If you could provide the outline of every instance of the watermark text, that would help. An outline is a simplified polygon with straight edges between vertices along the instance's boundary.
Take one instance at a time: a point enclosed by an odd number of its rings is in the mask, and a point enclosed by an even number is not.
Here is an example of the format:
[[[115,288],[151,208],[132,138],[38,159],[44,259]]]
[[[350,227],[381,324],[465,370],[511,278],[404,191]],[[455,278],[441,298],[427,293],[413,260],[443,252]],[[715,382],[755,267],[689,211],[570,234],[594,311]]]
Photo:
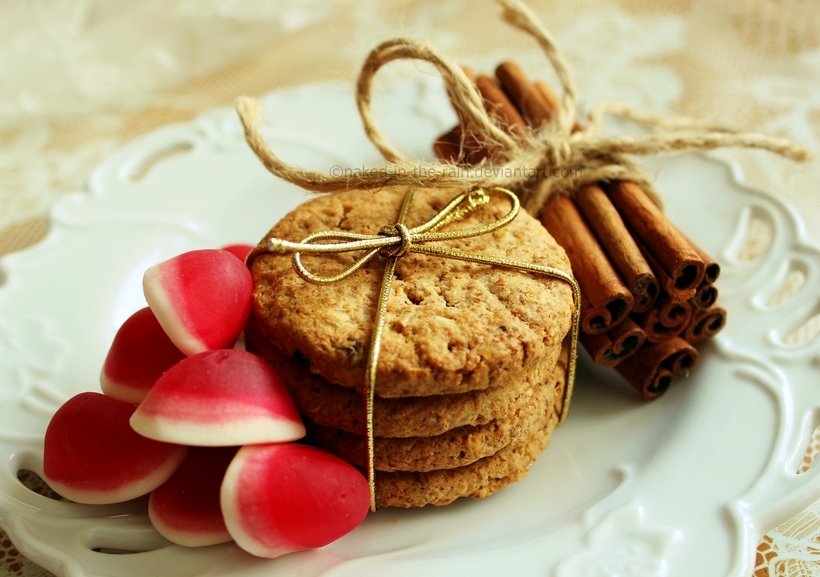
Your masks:
[[[463,167],[454,165],[424,166],[417,166],[410,169],[402,167],[344,167],[337,165],[332,165],[329,170],[330,177],[339,177],[368,178],[379,177],[399,177],[422,178],[435,176],[464,177],[479,177],[530,180],[531,179],[558,178],[580,178],[583,174],[583,167],[565,167],[550,169],[539,167],[534,168],[526,167],[484,166]]]

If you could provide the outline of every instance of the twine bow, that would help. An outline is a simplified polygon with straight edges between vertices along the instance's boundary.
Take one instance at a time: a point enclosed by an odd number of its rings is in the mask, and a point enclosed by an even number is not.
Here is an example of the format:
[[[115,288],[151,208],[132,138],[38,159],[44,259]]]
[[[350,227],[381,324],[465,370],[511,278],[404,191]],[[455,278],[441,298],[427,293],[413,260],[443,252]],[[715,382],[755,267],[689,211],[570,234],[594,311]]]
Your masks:
[[[562,280],[571,285],[573,300],[573,311],[570,335],[570,353],[562,409],[558,424],[563,423],[568,413],[575,376],[580,310],[580,288],[572,276],[558,269],[510,259],[469,253],[451,247],[430,245],[426,243],[473,237],[487,234],[509,224],[520,213],[519,197],[506,189],[494,188],[463,192],[454,198],[430,220],[410,229],[405,223],[412,204],[416,189],[409,189],[404,198],[396,224],[381,227],[377,236],[341,231],[322,231],[308,235],[297,243],[273,237],[253,250],[247,260],[249,266],[255,257],[263,253],[291,253],[294,269],[306,281],[322,284],[336,283],[348,277],[378,255],[386,259],[366,368],[365,395],[367,454],[367,473],[371,502],[371,510],[376,511],[373,410],[378,362],[386,319],[388,300],[397,260],[408,253],[418,253],[520,270]],[[305,267],[301,259],[301,253],[325,254],[352,251],[366,251],[338,274],[324,276],[313,273]],[[491,223],[475,227],[445,231],[438,231],[448,224],[462,220],[470,213],[489,202],[493,195],[508,199],[511,207],[508,213]]]
[[[498,0],[505,21],[534,38],[554,69],[563,89],[562,102],[550,121],[530,133],[516,136],[507,133],[499,121],[486,111],[481,95],[460,67],[428,44],[405,38],[390,39],[372,50],[363,64],[357,83],[356,103],[367,135],[389,163],[361,174],[334,176],[287,165],[270,150],[259,131],[263,119],[257,101],[246,97],[237,98],[236,106],[245,130],[246,140],[270,172],[305,189],[321,193],[332,193],[350,189],[378,190],[397,185],[462,189],[501,187],[513,190],[520,196],[525,209],[537,216],[551,194],[572,194],[584,185],[601,181],[630,180],[639,183],[659,206],[662,200],[641,168],[630,156],[708,150],[724,147],[740,147],[764,149],[794,160],[806,160],[808,150],[785,139],[713,126],[683,117],[666,118],[637,110],[625,104],[602,102],[589,111],[586,129],[574,132],[577,91],[571,70],[552,35],[526,6],[517,0]],[[454,167],[452,163],[409,160],[391,145],[377,123],[370,106],[372,84],[377,71],[384,65],[398,59],[415,59],[430,62],[441,75],[452,104],[465,124],[464,134],[494,149],[493,161],[472,167]],[[631,120],[652,130],[650,134],[603,136],[599,134],[603,119],[607,114]]]

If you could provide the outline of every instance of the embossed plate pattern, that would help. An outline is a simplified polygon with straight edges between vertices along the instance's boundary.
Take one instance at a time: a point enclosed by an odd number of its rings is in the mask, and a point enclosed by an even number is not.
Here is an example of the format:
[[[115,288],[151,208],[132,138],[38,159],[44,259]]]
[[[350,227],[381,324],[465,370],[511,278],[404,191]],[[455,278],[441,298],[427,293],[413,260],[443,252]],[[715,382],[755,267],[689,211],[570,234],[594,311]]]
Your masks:
[[[58,574],[77,576],[256,575],[392,576],[469,574],[473,576],[722,575],[746,577],[752,573],[755,546],[761,535],[820,497],[819,468],[795,475],[818,415],[818,338],[799,344],[790,335],[820,311],[817,281],[820,251],[806,242],[794,211],[767,195],[744,187],[729,166],[699,155],[652,161],[671,219],[723,263],[720,300],[729,312],[729,327],[703,349],[700,364],[658,401],[646,404],[611,372],[582,361],[571,417],[526,479],[485,500],[458,502],[445,508],[416,511],[381,510],[354,532],[324,549],[293,554],[271,561],[252,558],[231,544],[195,550],[169,545],[149,527],[144,500],[113,506],[85,506],[51,500],[33,493],[17,482],[17,470],[40,469],[42,436],[51,413],[67,398],[80,391],[97,389],[101,362],[119,324],[144,303],[139,282],[145,268],[182,251],[237,242],[256,242],[276,220],[308,195],[268,175],[244,144],[238,121],[231,110],[217,110],[187,124],[165,128],[135,141],[107,159],[92,175],[88,191],[68,196],[52,209],[52,231],[40,245],[2,260],[3,284],[0,290],[0,523],[25,555]],[[264,99],[269,118],[268,139],[285,160],[320,170],[378,165],[379,157],[363,137],[349,86],[320,84],[274,93]],[[436,83],[425,80],[393,83],[386,90],[392,112],[383,120],[389,134],[409,154],[428,155],[430,141],[455,120]],[[772,242],[753,259],[740,258],[746,232],[757,225],[772,231]],[[807,282],[786,301],[772,296],[797,271]]]

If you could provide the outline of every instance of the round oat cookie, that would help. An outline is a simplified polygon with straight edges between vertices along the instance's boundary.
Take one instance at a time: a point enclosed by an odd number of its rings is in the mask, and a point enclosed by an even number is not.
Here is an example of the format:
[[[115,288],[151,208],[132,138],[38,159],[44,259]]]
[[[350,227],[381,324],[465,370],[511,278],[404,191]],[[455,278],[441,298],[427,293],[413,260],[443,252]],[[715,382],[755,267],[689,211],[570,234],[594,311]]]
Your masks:
[[[505,419],[496,419],[485,425],[477,426],[468,425],[456,428],[435,436],[396,438],[374,437],[375,466],[377,470],[390,472],[401,471],[425,472],[440,469],[451,469],[470,464],[482,458],[492,455],[509,445],[531,437],[545,427],[553,409],[554,382],[563,377],[563,367],[560,367],[561,374],[542,383],[529,398],[513,415]],[[364,466],[366,462],[366,437],[306,421],[309,442],[355,465]]]
[[[460,394],[390,399],[374,398],[374,430],[377,437],[423,437],[439,435],[457,427],[486,425],[495,419],[508,419],[528,401],[536,387],[543,383],[554,364],[544,363],[528,374],[523,381]],[[290,359],[268,342],[251,319],[245,329],[246,348],[265,359],[282,377],[300,413],[317,424],[361,435],[365,434],[365,409],[362,393],[350,388],[332,384],[322,377],[311,372],[306,359]]]
[[[565,281],[505,268],[411,253],[398,259],[395,278],[390,293],[385,330],[377,369],[376,394],[383,398],[455,394],[523,380],[527,374],[556,355],[571,325],[572,303],[571,289]],[[292,270],[290,255],[259,254],[250,265],[255,284],[252,313],[262,333],[288,357],[305,357],[312,370],[331,382],[361,390],[385,262],[379,257],[339,283],[329,285],[306,282]],[[382,226],[396,223],[405,190],[386,189],[377,193],[354,191],[317,198],[297,208],[271,229],[269,236],[298,241],[311,233],[335,229],[375,235]],[[477,254],[507,258],[571,271],[565,254],[538,221],[523,212],[509,225],[485,235],[438,244]],[[412,227],[427,221],[457,195],[458,191],[421,189],[417,193],[406,224]],[[358,253],[303,255],[303,263],[316,274],[332,274],[354,261]],[[494,221],[509,212],[508,200],[496,198],[449,228],[474,227]]]

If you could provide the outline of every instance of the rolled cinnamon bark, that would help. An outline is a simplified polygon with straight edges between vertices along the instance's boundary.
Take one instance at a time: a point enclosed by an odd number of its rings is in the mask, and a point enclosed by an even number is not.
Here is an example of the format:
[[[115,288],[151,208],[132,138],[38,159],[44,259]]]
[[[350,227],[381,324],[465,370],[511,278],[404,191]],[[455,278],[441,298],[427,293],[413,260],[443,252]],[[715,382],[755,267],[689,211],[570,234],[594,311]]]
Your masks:
[[[645,251],[645,256],[662,286],[670,295],[680,300],[687,300],[693,297],[704,277],[705,263],[691,242],[671,223],[638,185],[632,182],[620,181],[611,184],[607,189],[608,196],[631,231],[633,235]]]
[[[665,244],[659,247],[661,254],[654,255],[655,260],[666,273],[668,280],[664,288],[679,299],[691,298],[700,282],[697,278],[700,273],[699,269],[695,269],[695,278],[688,281],[693,286],[690,294],[680,287],[687,287],[687,280],[682,273],[692,274],[692,270],[685,269],[688,262],[683,262],[683,269],[676,258],[667,258],[666,253],[671,249],[677,251],[684,246],[695,253],[673,253],[674,257],[687,256],[696,253],[704,263],[704,274],[713,283],[720,271],[719,265],[673,226],[635,183],[613,183],[612,188],[636,188],[628,192],[642,196],[640,204],[631,203],[633,212],[638,208],[655,220],[647,226],[640,222],[637,228],[650,231],[648,243],[655,250],[654,238],[660,232],[665,239]],[[543,114],[545,105],[548,117],[560,104],[559,98],[546,83],[540,82],[530,84],[523,72],[514,63],[506,62],[497,69],[496,74],[521,111],[526,113],[528,105],[534,108],[533,103],[538,103],[539,114]],[[652,304],[652,294],[657,295],[658,278],[649,281],[645,275],[638,282],[648,282],[652,284],[646,289],[632,285],[634,270],[614,256],[610,246],[604,243],[604,238],[614,239],[613,243],[621,243],[622,239],[633,237],[628,231],[609,229],[606,234],[598,235],[605,249],[635,296],[634,309],[638,312],[647,311]],[[593,229],[599,232],[593,220],[591,202],[582,205],[583,190],[576,193],[576,201]],[[633,255],[639,252],[633,242],[629,242],[631,253],[628,259],[636,259]],[[605,217],[608,213],[599,208],[598,213],[602,219],[614,222],[611,217]],[[526,97],[529,89],[540,95],[539,99]],[[639,253],[636,258],[647,266],[646,260]],[[587,195],[595,201],[598,195]],[[578,123],[573,130],[580,130]]]
[[[439,136],[433,146],[434,153],[439,160],[467,165],[478,164],[491,155],[491,150],[483,143],[478,141],[470,130],[465,133],[468,122],[459,109],[454,107],[455,112],[458,117],[459,123],[449,131]],[[471,68],[463,65],[462,69],[467,77],[475,84],[476,78]]]
[[[720,274],[720,264],[712,258],[695,243],[690,240],[689,241],[698,253],[705,264],[704,275],[704,281],[713,284],[718,278]]]
[[[449,131],[439,136],[433,145],[433,152],[438,159],[450,162],[467,165],[472,165],[481,163],[481,161],[490,156],[490,150],[481,144],[474,138],[468,135],[463,135],[462,125],[458,125]]]
[[[436,157],[441,160],[454,163],[459,162],[461,155],[461,136],[462,132],[460,124],[449,131],[439,136],[432,146]]]
[[[635,355],[619,363],[615,368],[626,380],[648,400],[655,399],[667,390],[673,377],[686,371],[693,366],[698,357],[698,352],[694,347],[678,336],[658,344],[645,344],[640,350],[640,354]]]
[[[575,197],[576,203],[610,259],[634,297],[633,312],[640,313],[646,311],[652,306],[660,291],[658,281],[617,211],[603,190],[596,185],[588,185],[577,191]]]
[[[647,340],[652,343],[658,343],[680,335],[690,323],[693,313],[693,307],[689,302],[675,300],[666,293],[662,293],[653,307],[643,313],[634,314],[630,315],[636,323],[645,331]]]
[[[485,102],[485,107],[487,111],[494,114],[501,119],[511,133],[522,135],[528,130],[527,125],[519,112],[500,87],[487,75],[480,75],[476,78],[475,82]]]
[[[541,94],[529,81],[522,69],[515,62],[507,61],[499,65],[496,70],[496,75],[503,89],[532,127],[536,128],[548,121],[554,109],[549,102],[545,102]]]
[[[547,103],[551,111],[557,110],[561,105],[561,101],[557,94],[551,89],[549,85],[542,81],[538,81],[533,84],[534,89],[541,95],[542,101]],[[573,123],[572,132],[578,132],[582,130],[581,124],[577,121]]]
[[[659,284],[652,271],[611,202],[603,191],[595,185],[590,185],[576,192],[575,199],[589,226],[593,230],[601,245],[633,295],[633,311],[642,312],[650,308],[659,294]],[[533,124],[546,121],[559,104],[558,98],[545,83],[540,83],[538,89],[530,83],[523,71],[514,62],[504,62],[496,70],[496,75],[499,79],[503,88],[521,112],[531,119]]]
[[[696,349],[692,347],[682,347],[669,356],[664,362],[665,366],[670,369],[675,376],[681,376],[687,373],[694,365],[699,355]]]
[[[672,328],[683,325],[684,327],[688,325],[692,314],[692,307],[690,303],[686,301],[679,301],[666,294],[662,294],[657,303],[659,311],[660,322],[667,328]]]
[[[633,300],[631,293],[621,280],[592,232],[589,228],[572,200],[568,196],[556,195],[548,200],[541,215],[542,222],[553,237],[565,250],[570,260],[573,272],[580,285],[582,294],[581,321],[582,330],[590,334],[600,334],[606,332],[626,318],[632,308]]]
[[[661,293],[665,292],[665,287],[669,286],[674,284],[674,279],[667,274],[663,268],[654,257],[651,252],[647,250],[640,238],[633,234],[633,239],[655,275],[661,288]]]
[[[534,90],[541,96],[541,100],[547,104],[552,112],[560,107],[561,102],[558,96],[547,83],[541,81],[537,81],[533,83]]]
[[[467,125],[467,120],[456,110],[459,119],[459,124],[448,132],[440,136],[434,144],[434,152],[439,159],[454,162],[458,159],[465,165],[471,165],[478,164],[485,159],[491,157],[493,152],[492,147],[487,143],[478,141],[469,131],[465,134],[464,130]],[[504,92],[489,76],[483,75],[476,77],[469,67],[461,67],[465,74],[476,86],[483,98],[486,110],[501,120],[504,129],[511,134],[523,135],[528,129],[526,123]],[[457,143],[459,153],[455,154],[454,147]]]
[[[715,304],[718,296],[718,291],[716,287],[705,280],[698,289],[695,295],[690,301],[694,307],[703,309],[708,308]],[[709,270],[709,266],[707,265],[706,269]]]
[[[716,305],[706,309],[696,309],[690,322],[682,336],[688,342],[694,345],[712,337],[724,327],[726,322],[726,310],[722,307]]]
[[[521,113],[530,121],[530,125],[536,128],[550,119],[555,110],[559,108],[561,104],[560,98],[555,93],[546,83],[540,81],[530,84],[526,76],[518,66],[511,62],[506,62],[497,68],[496,75],[505,91]],[[576,120],[571,131],[576,132],[582,130],[581,126]]]
[[[645,333],[631,318],[626,319],[606,333],[592,335],[582,332],[579,336],[581,342],[596,364],[608,367],[614,367],[623,360],[638,352],[645,342]]]

